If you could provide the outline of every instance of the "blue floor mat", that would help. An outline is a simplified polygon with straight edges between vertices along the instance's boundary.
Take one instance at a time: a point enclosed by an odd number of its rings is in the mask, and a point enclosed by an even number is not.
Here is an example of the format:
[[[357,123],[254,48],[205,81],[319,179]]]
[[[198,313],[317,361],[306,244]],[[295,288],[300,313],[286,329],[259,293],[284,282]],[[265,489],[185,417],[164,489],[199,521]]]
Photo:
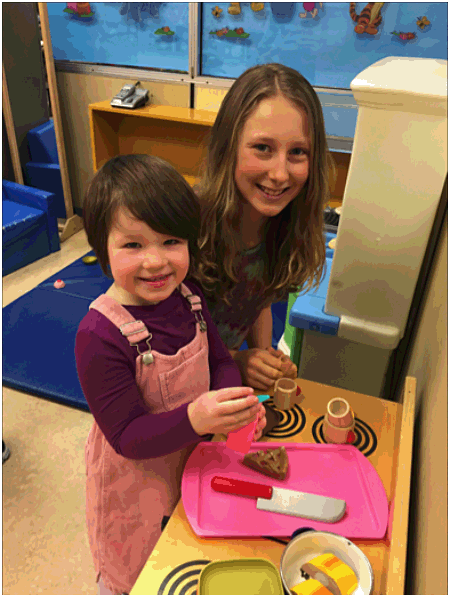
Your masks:
[[[79,323],[87,312],[91,302],[108,289],[112,281],[103,274],[99,265],[86,265],[79,259],[3,309],[3,384],[9,387],[89,411],[77,375],[74,353],[75,338]],[[66,285],[64,289],[57,290],[52,286],[56,279],[62,279]]]
[[[9,387],[88,411],[89,407],[84,397],[77,375],[74,352],[75,338],[79,324],[88,311],[89,304],[108,289],[113,280],[104,275],[98,263],[93,265],[84,264],[81,258],[49,278],[32,290],[3,309],[3,384]],[[286,313],[287,303],[279,303],[272,306],[274,326],[273,343],[275,348],[283,332]],[[57,279],[62,279],[66,285],[64,289],[56,290],[53,285]]]

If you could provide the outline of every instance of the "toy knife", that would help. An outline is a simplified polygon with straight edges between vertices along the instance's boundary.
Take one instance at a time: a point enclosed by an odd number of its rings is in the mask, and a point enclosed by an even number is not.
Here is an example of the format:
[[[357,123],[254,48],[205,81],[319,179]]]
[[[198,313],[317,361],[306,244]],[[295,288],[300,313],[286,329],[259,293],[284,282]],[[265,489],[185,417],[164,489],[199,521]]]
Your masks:
[[[211,486],[215,491],[247,497],[257,498],[257,509],[309,519],[332,523],[337,522],[343,517],[346,509],[346,504],[344,500],[271,486],[227,477],[215,476],[211,482]]]

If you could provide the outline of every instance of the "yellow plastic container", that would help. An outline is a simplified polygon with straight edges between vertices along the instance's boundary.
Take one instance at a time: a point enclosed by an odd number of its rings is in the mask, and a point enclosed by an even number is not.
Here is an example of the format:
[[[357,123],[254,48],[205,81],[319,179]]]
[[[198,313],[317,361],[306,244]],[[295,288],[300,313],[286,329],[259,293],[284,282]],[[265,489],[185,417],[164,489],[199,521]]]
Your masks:
[[[275,565],[268,560],[261,558],[243,558],[212,562],[204,567],[200,575],[197,591],[199,595],[283,595],[284,592],[280,575]]]
[[[339,594],[327,588],[327,578],[331,579],[339,589],[340,594],[344,595],[352,595],[358,586],[358,580],[353,570],[336,556],[330,553],[326,553],[312,559],[308,564],[312,565],[317,571],[317,576],[304,581],[289,589],[291,592],[298,595],[324,595]],[[307,565],[304,566],[306,572]]]

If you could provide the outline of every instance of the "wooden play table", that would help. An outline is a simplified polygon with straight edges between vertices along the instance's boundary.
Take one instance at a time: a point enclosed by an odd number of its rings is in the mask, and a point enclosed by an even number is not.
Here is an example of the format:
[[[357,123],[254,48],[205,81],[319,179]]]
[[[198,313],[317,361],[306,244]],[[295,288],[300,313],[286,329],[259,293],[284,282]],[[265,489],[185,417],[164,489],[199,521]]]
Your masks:
[[[401,404],[304,380],[298,380],[303,394],[292,409],[283,412],[281,423],[267,435],[263,437],[263,441],[307,443],[324,443],[321,434],[321,427],[327,404],[332,398],[339,396],[347,400],[355,411],[357,440],[354,445],[368,458],[377,471],[384,485],[389,504],[389,519],[387,532],[383,540],[354,540],[370,561],[374,574],[374,586],[373,593],[382,595],[403,594],[404,588],[412,449],[415,397],[415,378],[406,378]],[[198,578],[203,567],[211,561],[249,557],[267,558],[279,568],[280,558],[289,538],[200,538],[195,535],[187,519],[181,499],[133,588],[130,595],[163,595],[196,594]],[[224,436],[216,436],[213,441],[223,440]]]

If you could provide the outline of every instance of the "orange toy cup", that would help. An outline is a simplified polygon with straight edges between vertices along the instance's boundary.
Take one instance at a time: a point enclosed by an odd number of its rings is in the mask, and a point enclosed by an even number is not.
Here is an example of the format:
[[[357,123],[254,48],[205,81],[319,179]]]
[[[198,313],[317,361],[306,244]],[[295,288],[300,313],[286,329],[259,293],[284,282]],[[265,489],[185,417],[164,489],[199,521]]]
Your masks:
[[[294,380],[287,378],[280,378],[275,382],[274,391],[274,396],[273,400],[276,407],[282,410],[288,410],[294,405],[297,392],[297,384]]]
[[[338,427],[350,427],[354,422],[354,417],[353,412],[349,404],[345,399],[341,398],[334,398],[328,403],[327,408],[327,416],[329,421],[333,426]]]
[[[323,434],[326,441],[330,443],[341,444],[348,443],[353,434],[355,423],[353,412],[348,402],[341,398],[336,398],[331,400],[328,404],[323,426]]]

